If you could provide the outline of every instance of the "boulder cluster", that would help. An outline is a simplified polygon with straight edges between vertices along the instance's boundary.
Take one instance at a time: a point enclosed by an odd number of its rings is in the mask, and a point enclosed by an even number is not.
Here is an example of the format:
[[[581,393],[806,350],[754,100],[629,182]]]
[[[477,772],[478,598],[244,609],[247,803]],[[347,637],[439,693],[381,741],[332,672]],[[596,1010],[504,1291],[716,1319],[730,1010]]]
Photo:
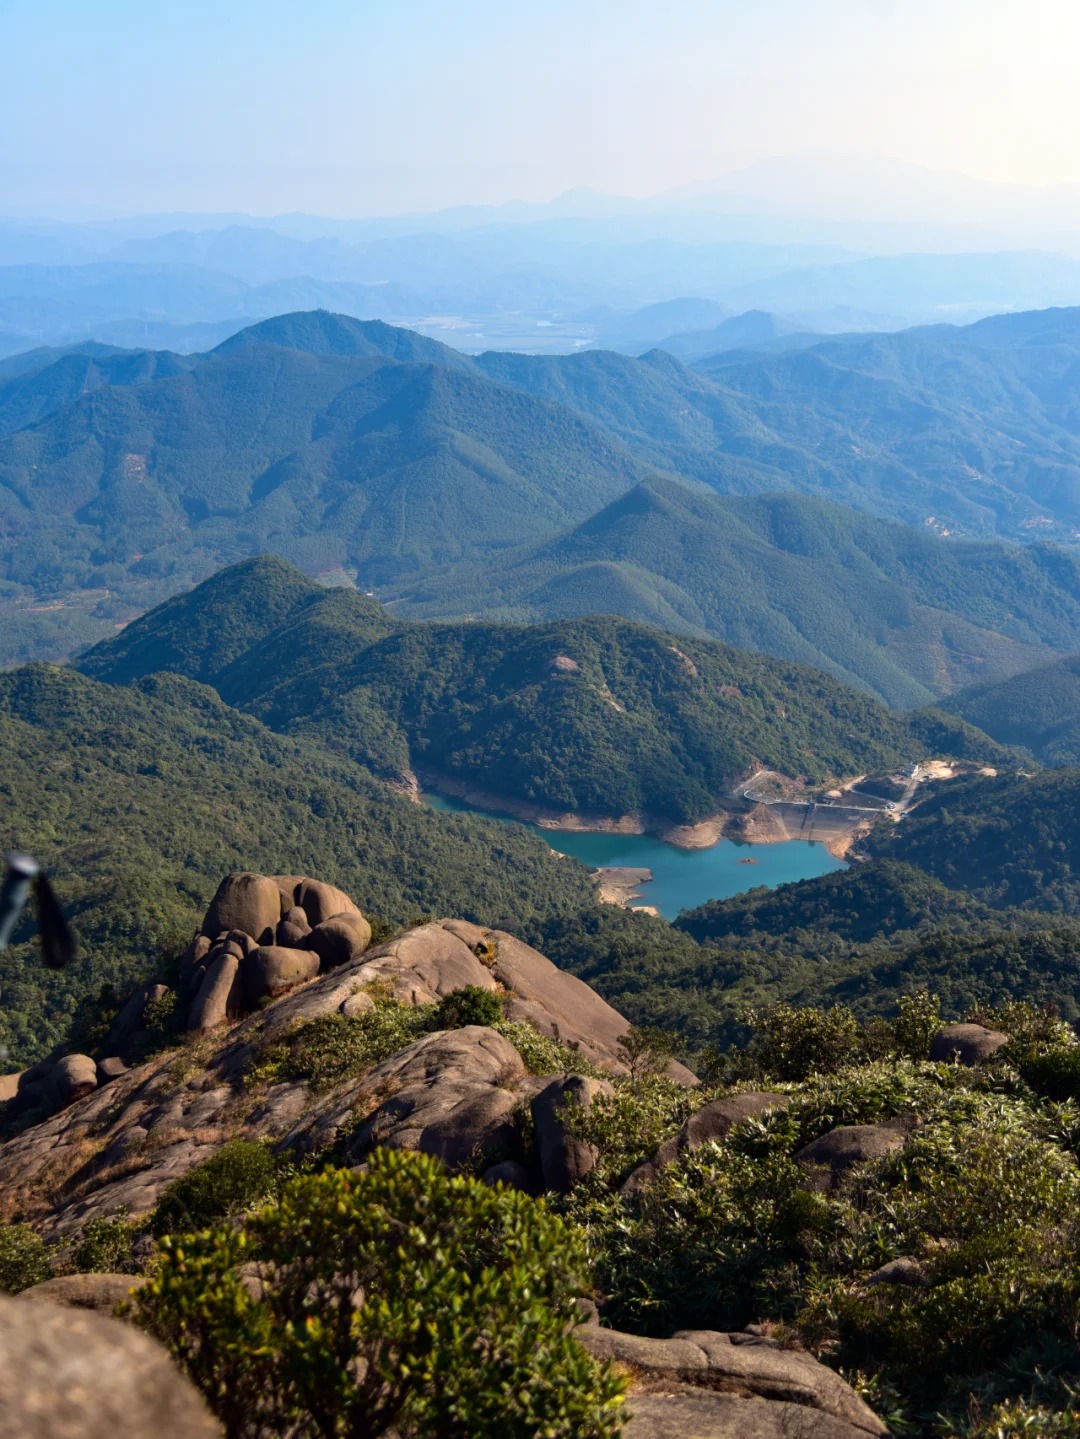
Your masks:
[[[15,1075],[0,1076],[0,1101],[8,1118],[58,1113],[126,1072],[131,1059],[141,1051],[154,1011],[164,1004],[180,1004],[188,1033],[201,1033],[238,1019],[305,982],[362,954],[370,945],[372,928],[348,895],[333,886],[304,876],[271,876],[236,871],[222,880],[203,922],[181,959],[179,984],[174,996],[166,984],[153,979],[137,986],[119,1012],[102,1047],[106,1057],[98,1060],[81,1053],[43,1062]]]
[[[300,984],[361,955],[371,943],[371,926],[347,894],[326,883],[300,876],[270,876],[241,872],[228,875],[219,886],[202,925],[181,961],[180,997],[186,1004],[186,1030],[199,1033],[239,1018]]]

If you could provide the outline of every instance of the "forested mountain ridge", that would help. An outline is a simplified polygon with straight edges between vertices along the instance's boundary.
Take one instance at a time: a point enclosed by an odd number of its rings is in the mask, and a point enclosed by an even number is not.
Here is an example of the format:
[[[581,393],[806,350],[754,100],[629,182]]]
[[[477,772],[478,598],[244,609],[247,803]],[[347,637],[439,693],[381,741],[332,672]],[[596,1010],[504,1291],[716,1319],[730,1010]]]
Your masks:
[[[282,730],[315,734],[389,779],[420,769],[515,800],[562,811],[649,817],[676,824],[696,822],[726,808],[738,777],[762,767],[814,782],[900,765],[940,751],[988,761],[1003,756],[984,736],[938,714],[905,718],[815,670],[742,652],[710,640],[684,639],[616,618],[596,617],[531,626],[402,622],[388,618],[372,600],[349,591],[321,591],[278,560],[264,559],[238,565],[130,625],[117,639],[97,646],[79,661],[84,671],[106,681],[122,681],[169,667],[214,684],[224,698]],[[241,610],[236,627],[229,618],[233,604]]]
[[[632,617],[709,631],[723,613],[739,617],[721,637],[829,667],[907,705],[1050,659],[1039,647],[1076,649],[1077,565],[1069,553],[1038,544],[1025,559],[1011,552],[934,549],[935,533],[1057,538],[1072,544],[1070,506],[1078,481],[1073,358],[1080,353],[1080,310],[1007,317],[975,326],[828,341],[788,355],[743,355],[704,374],[657,350],[639,359],[600,351],[552,357],[492,353],[471,358],[409,331],[323,312],[292,313],[249,327],[204,357],[81,347],[61,355],[38,354],[0,374],[0,505],[0,588],[10,660],[68,648],[246,553],[275,550],[311,573],[358,572],[361,587],[394,594],[457,561],[491,563],[522,543],[568,545],[569,581],[558,555],[538,554],[537,579],[555,592],[516,597],[522,618],[623,606]],[[709,590],[696,575],[689,597],[645,548],[614,559],[572,531],[638,485],[661,481],[681,474],[746,507],[720,515],[719,584],[711,619],[692,596]],[[764,561],[780,601],[750,614],[723,592],[723,571],[755,573]],[[819,564],[811,634],[792,616],[807,594],[790,554]],[[859,518],[778,499],[770,510],[761,497],[780,490],[845,501]],[[913,522],[921,536],[872,529],[874,513]],[[678,501],[698,524],[704,501]],[[613,604],[592,600],[610,585]]]
[[[991,734],[1002,743],[1027,748],[1042,764],[1080,765],[1080,654],[1070,656],[1001,681],[971,687],[953,696],[945,707]]]
[[[1022,547],[987,541],[947,543],[928,532],[871,518],[815,498],[789,493],[758,496],[719,496],[654,476],[566,534],[496,558],[486,567],[455,566],[405,585],[395,613],[420,617],[472,615],[529,622],[608,610],[666,628],[714,636],[726,642],[826,669],[898,706],[924,705],[979,676],[1014,672],[1046,647],[1069,648],[1080,631],[1080,557],[1043,545]]]
[[[109,590],[111,603],[141,608],[247,552],[276,549],[315,573],[357,567],[367,587],[455,557],[478,556],[578,521],[649,473],[617,440],[565,410],[451,365],[395,361],[375,355],[318,354],[261,343],[244,344],[147,383],[103,386],[0,440],[0,584],[11,598],[61,606],[86,589]],[[35,616],[15,608],[12,622],[34,625]]]

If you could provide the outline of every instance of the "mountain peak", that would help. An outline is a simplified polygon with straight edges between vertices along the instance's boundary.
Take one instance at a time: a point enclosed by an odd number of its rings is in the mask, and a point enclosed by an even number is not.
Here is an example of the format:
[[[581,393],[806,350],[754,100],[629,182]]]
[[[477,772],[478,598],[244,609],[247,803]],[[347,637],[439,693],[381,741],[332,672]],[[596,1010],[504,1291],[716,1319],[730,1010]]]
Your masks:
[[[471,362],[465,355],[413,331],[396,327],[379,320],[363,320],[321,309],[283,314],[250,326],[227,339],[211,353],[218,355],[229,354],[258,345],[273,345],[319,355],[381,357],[404,362],[432,363],[459,369],[471,369]]]

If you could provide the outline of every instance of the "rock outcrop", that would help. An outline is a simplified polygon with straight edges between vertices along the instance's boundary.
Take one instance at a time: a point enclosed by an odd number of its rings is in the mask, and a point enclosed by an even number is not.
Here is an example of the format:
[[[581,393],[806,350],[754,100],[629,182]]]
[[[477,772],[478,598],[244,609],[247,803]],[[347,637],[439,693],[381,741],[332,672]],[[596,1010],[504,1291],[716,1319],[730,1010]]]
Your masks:
[[[228,1022],[326,971],[358,958],[370,945],[372,928],[348,895],[333,886],[302,876],[267,876],[244,872],[229,874],[221,884],[182,962],[181,991],[188,1003],[186,1025],[188,1032],[203,1033]]]
[[[826,1133],[797,1151],[793,1158],[806,1170],[808,1187],[823,1190],[834,1189],[848,1169],[857,1164],[885,1157],[902,1148],[906,1138],[906,1124],[893,1121],[886,1124],[842,1126]]]
[[[132,1439],[220,1439],[220,1428],[191,1384],[176,1370],[165,1350],[136,1328],[88,1311],[0,1296],[0,1426],[11,1439]]]
[[[537,1153],[544,1190],[567,1195],[596,1166],[597,1156],[594,1147],[573,1134],[568,1122],[568,1110],[578,1110],[587,1116],[597,1095],[613,1093],[612,1086],[605,1081],[579,1076],[560,1076],[548,1082],[532,1100],[531,1112],[535,1127]]]
[[[511,935],[449,919],[416,927],[290,989],[255,1012],[236,1019],[235,987],[246,963],[260,952],[255,944],[241,960],[225,935],[213,993],[224,1016],[219,1024],[188,1036],[187,1049],[165,1053],[114,1074],[106,1085],[13,1137],[0,1150],[0,1183],[48,1238],[66,1239],[93,1219],[125,1206],[134,1219],[149,1213],[166,1185],[235,1137],[257,1138],[304,1154],[336,1142],[349,1129],[348,1159],[358,1163],[374,1143],[425,1149],[453,1167],[480,1165],[476,1173],[512,1160],[517,1184],[537,1191],[545,1186],[540,1159],[523,1148],[517,1114],[527,1112],[535,1095],[552,1080],[527,1074],[515,1046],[494,1031],[480,1026],[426,1035],[363,1076],[316,1093],[303,1079],[273,1084],[264,1092],[252,1091],[245,1079],[261,1052],[306,1022],[327,1015],[353,1016],[373,1007],[369,986],[410,1005],[434,1003],[469,984],[503,994],[510,1018],[525,1019],[612,1076],[626,1071],[619,1045],[628,1021],[584,984]],[[314,915],[341,901],[340,892],[291,875],[273,884],[279,907],[305,897]],[[266,887],[245,886],[242,894],[265,905]],[[678,1065],[675,1074],[694,1084],[693,1075]],[[213,951],[196,945],[205,961]]]
[[[631,1419],[626,1432],[628,1439],[712,1439],[742,1439],[746,1436],[811,1439],[850,1439],[887,1435],[887,1428],[840,1376],[803,1352],[781,1349],[775,1341],[744,1333],[681,1331],[667,1339],[646,1338],[586,1324],[576,1331],[582,1345],[597,1358],[613,1360],[631,1370],[637,1384],[627,1403]]]
[[[957,1061],[963,1065],[971,1067],[984,1063],[1008,1042],[1009,1038],[1006,1034],[971,1023],[958,1023],[945,1026],[931,1039],[930,1059],[939,1062]]]
[[[128,1274],[89,1273],[63,1275],[41,1282],[19,1293],[20,1299],[90,1310],[109,1315],[130,1298],[133,1290],[146,1281],[140,1276]]]

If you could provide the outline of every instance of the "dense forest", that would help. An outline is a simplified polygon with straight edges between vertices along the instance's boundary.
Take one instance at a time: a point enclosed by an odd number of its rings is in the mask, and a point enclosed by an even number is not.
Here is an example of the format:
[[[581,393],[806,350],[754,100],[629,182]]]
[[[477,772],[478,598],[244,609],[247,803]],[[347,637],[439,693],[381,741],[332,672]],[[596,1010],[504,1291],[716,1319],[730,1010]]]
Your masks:
[[[603,611],[689,633],[706,633],[740,647],[815,665],[900,707],[915,707],[963,685],[1002,678],[1047,658],[1047,649],[1070,648],[1080,631],[1080,561],[1043,544],[1020,548],[989,541],[944,544],[935,534],[862,515],[822,500],[789,492],[750,497],[714,495],[659,476],[641,484],[565,535],[501,555],[484,566],[456,565],[421,576],[405,585],[396,613],[421,617],[473,616],[534,621]]]
[[[498,796],[564,811],[640,815],[674,823],[696,822],[723,809],[738,778],[762,767],[813,783],[898,766],[938,752],[991,762],[1005,757],[986,737],[939,713],[902,717],[815,670],[731,649],[717,642],[671,635],[615,618],[595,617],[531,626],[402,623],[389,619],[374,601],[347,591],[321,591],[276,559],[244,562],[138,621],[80,661],[85,672],[113,682],[168,668],[213,683],[222,696],[282,731],[316,735],[386,779],[414,770],[476,786]]]
[[[1050,765],[1072,765],[1080,763],[1080,655],[1074,655],[998,682],[990,682],[967,689],[948,700],[947,708],[1003,743],[1023,747],[1042,763]]]

